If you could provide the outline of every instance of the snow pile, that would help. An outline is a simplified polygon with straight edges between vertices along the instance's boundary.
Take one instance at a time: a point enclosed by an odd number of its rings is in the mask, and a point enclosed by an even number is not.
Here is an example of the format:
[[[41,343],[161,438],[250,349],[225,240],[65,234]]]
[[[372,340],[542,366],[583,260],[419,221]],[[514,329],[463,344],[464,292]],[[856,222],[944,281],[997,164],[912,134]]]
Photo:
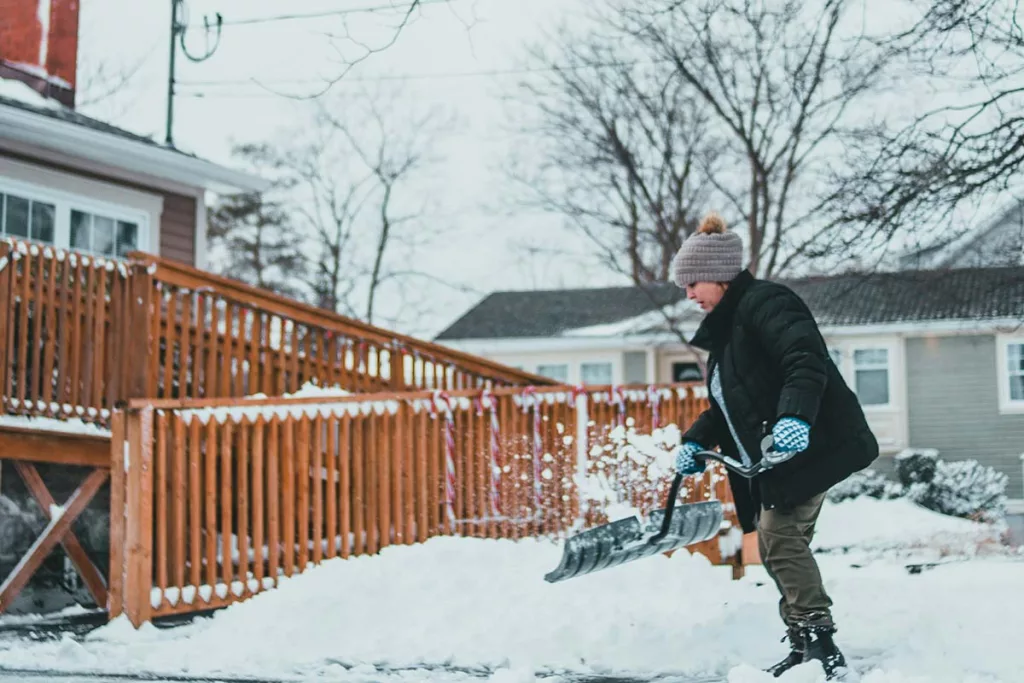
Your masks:
[[[761,567],[749,567],[746,579],[733,582],[730,567],[712,567],[704,557],[680,553],[653,557],[558,584],[546,584],[541,577],[557,564],[562,548],[550,542],[438,538],[421,545],[386,548],[378,556],[329,561],[281,584],[280,588],[186,626],[162,631],[148,625],[137,632],[122,618],[78,641],[0,644],[0,667],[185,676],[237,676],[325,678],[332,680],[460,680],[433,667],[484,668],[497,681],[531,681],[533,673],[720,675],[749,683],[771,681],[757,670],[783,655],[776,589]],[[850,659],[877,668],[864,683],[928,680],[934,683],[1024,681],[1024,663],[1016,641],[1024,629],[1024,563],[1003,559],[971,560],[910,575],[902,565],[878,561],[856,569],[840,556],[822,556],[822,568],[840,627],[840,643]],[[792,672],[781,683],[821,680],[811,665]],[[423,669],[417,676],[388,674],[394,668]]]
[[[1003,529],[1001,525],[987,524],[945,515],[926,509],[907,499],[881,500],[868,497],[860,497],[837,503],[826,501],[820,514],[812,547],[817,551],[903,552],[929,550],[943,553],[974,553],[979,546],[998,543]]]

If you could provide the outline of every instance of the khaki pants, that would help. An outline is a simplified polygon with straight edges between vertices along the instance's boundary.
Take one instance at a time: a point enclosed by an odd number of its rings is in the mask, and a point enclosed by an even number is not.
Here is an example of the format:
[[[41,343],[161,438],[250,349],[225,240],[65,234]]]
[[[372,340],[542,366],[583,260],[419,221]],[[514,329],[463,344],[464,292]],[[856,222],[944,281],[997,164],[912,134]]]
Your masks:
[[[780,615],[792,634],[798,624],[810,622],[832,626],[831,610],[832,602],[824,588],[819,569],[810,549],[816,522],[826,494],[821,494],[788,511],[762,509],[758,523],[758,542],[762,563],[770,577],[774,580],[782,597],[779,605]]]

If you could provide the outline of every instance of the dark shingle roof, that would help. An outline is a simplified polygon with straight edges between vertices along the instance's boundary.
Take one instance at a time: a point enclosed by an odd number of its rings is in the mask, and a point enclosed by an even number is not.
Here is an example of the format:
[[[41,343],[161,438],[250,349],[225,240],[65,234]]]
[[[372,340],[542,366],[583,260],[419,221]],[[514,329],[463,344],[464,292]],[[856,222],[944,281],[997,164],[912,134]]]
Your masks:
[[[1024,267],[1011,267],[859,274],[784,280],[806,302],[822,325],[859,325],[950,320],[980,320],[996,318],[1024,318]],[[503,292],[490,294],[437,336],[438,340],[553,336],[568,330],[616,322],[639,316],[656,309],[651,296],[637,287]],[[652,289],[653,298],[664,304],[682,298],[682,291],[667,283]]]
[[[137,142],[184,154],[184,152],[160,143],[148,137],[136,134],[82,114],[70,109],[59,107],[50,108],[36,105],[0,95],[0,105],[12,107],[53,119],[85,127],[99,132],[113,135]]]

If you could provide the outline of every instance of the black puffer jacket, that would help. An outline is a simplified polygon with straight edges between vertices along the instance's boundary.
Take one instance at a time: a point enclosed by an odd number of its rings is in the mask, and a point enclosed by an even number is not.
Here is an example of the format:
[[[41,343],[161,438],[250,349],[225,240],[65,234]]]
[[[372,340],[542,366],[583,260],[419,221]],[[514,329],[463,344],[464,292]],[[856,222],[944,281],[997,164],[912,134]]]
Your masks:
[[[733,280],[717,306],[705,318],[691,343],[709,352],[708,379],[714,366],[718,366],[726,408],[747,453],[755,461],[761,460],[759,441],[779,418],[792,415],[811,425],[809,449],[750,481],[730,473],[730,482],[743,532],[753,531],[758,507],[785,509],[804,502],[867,466],[879,456],[878,445],[858,401],[832,361],[810,310],[792,290],[780,284],[755,279],[746,269]],[[721,447],[722,453],[740,459],[720,406],[711,398],[711,405],[683,435],[707,448]]]

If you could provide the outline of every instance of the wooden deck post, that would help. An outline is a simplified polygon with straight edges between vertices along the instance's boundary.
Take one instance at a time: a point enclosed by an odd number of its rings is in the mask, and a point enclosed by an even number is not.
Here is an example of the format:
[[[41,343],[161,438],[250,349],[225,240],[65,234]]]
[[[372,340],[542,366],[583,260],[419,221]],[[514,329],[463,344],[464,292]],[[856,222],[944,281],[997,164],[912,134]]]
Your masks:
[[[154,307],[153,276],[147,264],[132,264],[132,277],[129,284],[131,292],[127,309],[127,324],[129,332],[121,360],[126,366],[124,376],[127,384],[124,398],[155,398],[157,394],[157,380],[156,373],[150,370],[157,367],[155,361],[151,356],[156,353],[158,348],[153,337],[154,326],[152,316],[159,314],[159,310]]]
[[[125,413],[126,450],[122,466],[124,470],[125,492],[123,512],[112,508],[112,515],[124,514],[123,576],[123,611],[137,628],[149,619],[152,611],[151,596],[153,581],[152,561],[153,551],[153,473],[152,469],[153,431],[153,408],[131,409]]]
[[[12,258],[12,248],[10,243],[4,242],[0,244],[0,374],[0,407],[6,411],[7,400],[10,396],[11,377],[8,357],[9,349],[9,339],[13,331],[10,320],[13,304],[11,296],[12,275],[17,267]]]

